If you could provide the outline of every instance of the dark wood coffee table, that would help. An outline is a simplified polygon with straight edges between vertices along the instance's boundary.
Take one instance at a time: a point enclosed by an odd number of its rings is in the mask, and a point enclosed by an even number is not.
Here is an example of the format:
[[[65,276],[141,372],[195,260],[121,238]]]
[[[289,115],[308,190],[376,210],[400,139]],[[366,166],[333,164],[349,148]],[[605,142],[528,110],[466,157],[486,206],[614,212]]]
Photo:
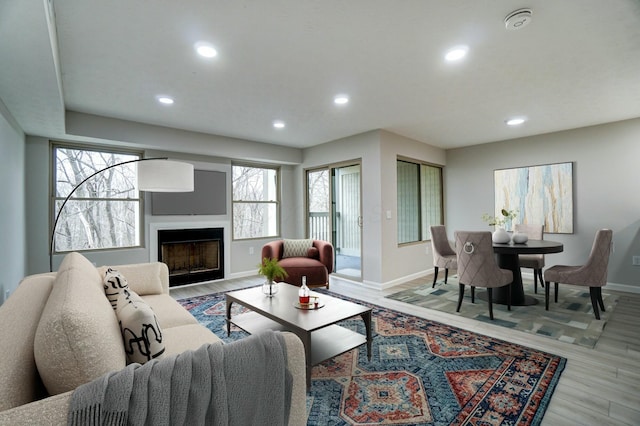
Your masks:
[[[267,329],[294,332],[302,340],[305,349],[306,363],[307,387],[311,385],[311,371],[313,366],[367,343],[367,357],[371,360],[371,313],[373,309],[323,294],[311,292],[311,296],[318,296],[322,307],[312,310],[298,309],[294,305],[298,300],[299,287],[280,282],[278,294],[271,298],[265,296],[260,286],[226,293],[226,318],[228,336],[232,323],[251,335]],[[366,336],[335,324],[359,315],[365,323]],[[231,318],[231,308],[235,302],[251,310]]]

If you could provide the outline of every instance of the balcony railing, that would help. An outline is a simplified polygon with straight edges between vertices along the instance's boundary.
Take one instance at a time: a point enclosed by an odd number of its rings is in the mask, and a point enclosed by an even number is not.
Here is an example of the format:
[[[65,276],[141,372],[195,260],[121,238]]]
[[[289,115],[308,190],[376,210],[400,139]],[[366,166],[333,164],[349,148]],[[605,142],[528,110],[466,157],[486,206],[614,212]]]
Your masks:
[[[330,241],[329,228],[329,212],[310,212],[308,220],[309,220],[309,238],[319,240]]]

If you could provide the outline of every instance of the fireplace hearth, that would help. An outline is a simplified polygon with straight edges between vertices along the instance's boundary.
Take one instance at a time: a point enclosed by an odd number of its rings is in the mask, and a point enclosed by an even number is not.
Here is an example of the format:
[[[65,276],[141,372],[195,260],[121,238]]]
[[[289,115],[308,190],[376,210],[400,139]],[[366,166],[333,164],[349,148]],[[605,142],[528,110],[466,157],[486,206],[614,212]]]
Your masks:
[[[158,230],[158,260],[166,264],[169,270],[169,280],[170,286],[175,286],[224,278],[224,228],[200,228],[198,229],[180,229]]]

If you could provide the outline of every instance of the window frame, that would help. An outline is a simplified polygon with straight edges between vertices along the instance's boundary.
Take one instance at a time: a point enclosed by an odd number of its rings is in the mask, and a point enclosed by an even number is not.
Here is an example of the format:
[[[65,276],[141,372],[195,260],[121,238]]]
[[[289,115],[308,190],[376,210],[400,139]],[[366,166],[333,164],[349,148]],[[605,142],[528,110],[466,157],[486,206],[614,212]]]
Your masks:
[[[277,165],[243,162],[231,162],[231,233],[232,241],[245,241],[261,239],[275,238],[279,238],[281,233],[281,228],[280,224],[281,216],[281,167]],[[275,200],[246,200],[236,199],[234,183],[234,167],[242,167],[246,168],[272,170],[275,171]],[[237,237],[235,226],[236,219],[235,215],[236,211],[236,206],[242,204],[250,204],[275,205],[275,225],[276,229],[274,235],[264,235],[249,237]]]
[[[431,240],[429,226],[435,225],[428,222],[425,217],[425,213],[423,210],[425,204],[424,195],[426,190],[423,186],[423,168],[426,167],[437,169],[439,181],[439,208],[437,212],[439,216],[439,225],[444,224],[444,166],[424,161],[398,156],[396,159],[396,173],[399,162],[411,164],[416,166],[418,171],[417,176],[417,206],[418,210],[416,215],[418,239],[409,241],[400,241],[401,212],[400,211],[400,193],[399,186],[400,182],[396,174],[396,184],[397,194],[396,199],[398,211],[397,216],[398,220],[396,228],[397,236],[398,246],[403,246],[421,243]]]
[[[50,144],[50,183],[49,188],[50,194],[49,201],[49,235],[52,236],[54,231],[53,227],[58,213],[56,209],[56,204],[65,200],[67,196],[57,196],[58,192],[57,165],[57,149],[68,149],[82,151],[88,151],[109,154],[134,156],[138,159],[143,159],[144,155],[143,151],[122,149],[103,145],[91,145],[68,143],[53,141]],[[137,231],[137,244],[108,247],[91,248],[81,247],[73,247],[69,249],[59,250],[54,243],[50,242],[51,246],[47,249],[52,251],[52,255],[63,255],[73,251],[80,252],[89,252],[112,251],[127,250],[145,247],[145,202],[143,193],[137,189],[138,197],[134,198],[128,197],[77,197],[72,195],[67,202],[75,200],[83,201],[104,202],[108,202],[112,200],[119,202],[134,202],[138,204]],[[61,215],[57,226],[58,230],[65,215]],[[64,208],[68,208],[68,203]]]

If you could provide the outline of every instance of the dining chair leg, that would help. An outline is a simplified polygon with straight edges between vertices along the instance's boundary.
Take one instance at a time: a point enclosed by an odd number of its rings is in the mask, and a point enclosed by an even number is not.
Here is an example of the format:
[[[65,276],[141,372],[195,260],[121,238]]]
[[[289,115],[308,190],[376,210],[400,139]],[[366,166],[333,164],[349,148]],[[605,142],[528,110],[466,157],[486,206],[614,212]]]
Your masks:
[[[601,287],[597,287],[598,297],[598,299],[601,311],[604,312],[605,312],[605,308],[602,296],[602,289]]]
[[[590,287],[590,296],[593,309],[595,316],[596,320],[600,320],[600,315],[598,307],[599,302],[598,299],[597,291],[598,287]]]
[[[462,302],[464,295],[464,284],[459,283],[459,291],[458,302],[456,312],[459,312],[461,307]]]
[[[534,275],[535,275],[537,271],[538,280],[540,283],[541,287],[544,287],[544,282],[542,269],[540,268],[541,269],[534,270]],[[536,292],[537,294],[537,291]]]
[[[545,308],[548,312],[549,308],[549,304],[550,282],[546,281],[545,284],[546,284],[544,288],[545,288]]]
[[[475,286],[471,286],[471,297],[472,303],[475,303]]]
[[[538,278],[537,271],[538,270],[534,269],[534,293],[537,294],[538,292]]]
[[[433,281],[432,288],[435,288],[436,283],[438,275],[438,269],[439,269],[436,265],[434,268],[434,277]]]
[[[507,291],[508,295],[508,311],[511,311],[511,299],[512,289],[510,284],[509,283]]]
[[[554,300],[556,304],[558,301],[558,297],[559,287],[557,281],[554,285],[555,298]]]
[[[494,318],[493,313],[492,292],[493,289],[491,288],[487,288],[488,302],[488,303],[490,318],[492,321]]]
[[[445,276],[444,283],[447,284],[448,274],[448,268],[445,268]]]

